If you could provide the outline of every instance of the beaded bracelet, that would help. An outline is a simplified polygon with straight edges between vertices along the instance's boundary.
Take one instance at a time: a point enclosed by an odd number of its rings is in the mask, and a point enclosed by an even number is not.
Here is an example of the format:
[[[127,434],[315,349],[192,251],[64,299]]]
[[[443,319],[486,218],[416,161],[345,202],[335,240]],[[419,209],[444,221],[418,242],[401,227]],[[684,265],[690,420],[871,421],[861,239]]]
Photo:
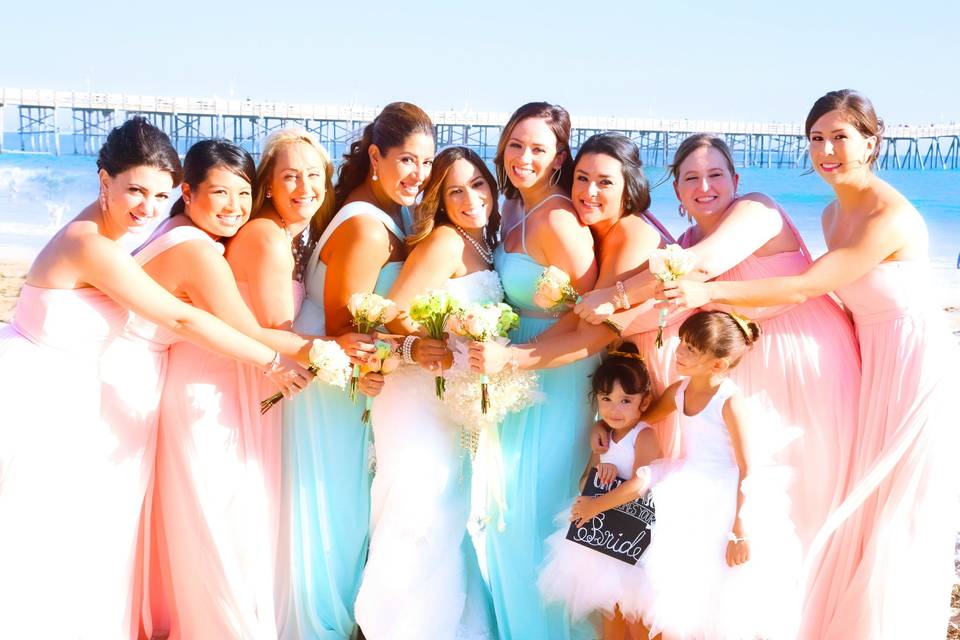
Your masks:
[[[748,540],[747,536],[739,537],[733,532],[729,532],[727,537],[728,541],[736,543],[745,542]]]
[[[615,285],[616,293],[615,299],[614,301],[616,306],[621,309],[625,310],[630,308],[628,297],[624,286],[622,282],[618,280]]]
[[[416,362],[412,356],[412,349],[414,344],[420,337],[413,335],[409,335],[405,337],[402,346],[402,359],[407,364],[416,364]]]

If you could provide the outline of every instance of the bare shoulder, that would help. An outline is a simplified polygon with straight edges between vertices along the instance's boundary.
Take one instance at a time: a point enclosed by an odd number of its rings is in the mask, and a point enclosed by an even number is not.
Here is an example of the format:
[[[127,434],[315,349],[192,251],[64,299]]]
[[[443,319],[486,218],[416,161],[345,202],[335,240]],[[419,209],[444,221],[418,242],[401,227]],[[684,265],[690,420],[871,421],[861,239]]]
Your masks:
[[[255,218],[243,225],[234,237],[227,242],[227,257],[230,258],[232,254],[260,258],[267,256],[276,258],[290,253],[290,242],[283,230],[271,220],[263,218]]]
[[[453,227],[446,225],[441,225],[434,228],[426,238],[425,238],[414,248],[414,252],[428,252],[433,256],[441,255],[459,258],[463,253],[465,246],[464,240]]]
[[[621,218],[619,222],[613,226],[608,235],[604,240],[605,248],[624,250],[637,250],[645,248],[655,248],[660,245],[661,237],[659,231],[647,222],[637,215],[628,215]]]
[[[739,215],[748,215],[755,219],[762,217],[771,220],[781,220],[780,213],[781,209],[777,202],[765,194],[758,192],[752,192],[740,196],[730,207],[728,215],[736,213]]]

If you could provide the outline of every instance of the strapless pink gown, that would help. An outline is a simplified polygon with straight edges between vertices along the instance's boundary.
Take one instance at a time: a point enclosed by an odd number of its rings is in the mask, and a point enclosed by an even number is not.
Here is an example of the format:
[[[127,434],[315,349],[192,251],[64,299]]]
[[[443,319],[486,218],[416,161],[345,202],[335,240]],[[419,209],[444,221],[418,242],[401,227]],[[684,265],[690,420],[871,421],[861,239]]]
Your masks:
[[[143,432],[101,419],[100,355],[125,324],[129,313],[98,290],[87,288],[70,291],[23,286],[12,325],[0,329],[0,571],[0,638],[136,638],[136,619],[131,616],[134,554],[143,495],[140,483],[149,440]]]
[[[116,425],[125,425],[125,430],[143,434],[147,444],[140,476],[136,482],[143,505],[143,512],[136,564],[135,596],[137,602],[155,600],[157,607],[137,606],[137,614],[143,613],[143,627],[149,637],[156,630],[167,630],[169,626],[165,594],[169,592],[169,586],[159,587],[165,583],[164,566],[157,561],[157,548],[162,548],[159,529],[154,525],[161,517],[154,509],[153,485],[160,400],[165,380],[169,349],[172,344],[180,341],[178,335],[133,313],[120,336],[112,342],[101,359],[103,390],[102,410],[105,419]],[[220,248],[204,231],[192,226],[180,226],[152,239],[133,256],[139,265],[143,266],[172,247],[187,241],[200,240]],[[157,621],[152,618],[151,611],[160,611]],[[153,570],[148,569],[153,558]]]
[[[936,296],[927,263],[917,261],[881,263],[856,282],[836,292],[854,315],[863,361],[863,382],[859,396],[859,427],[852,464],[844,469],[848,499],[828,525],[833,526],[850,510],[854,511],[829,542],[824,561],[832,569],[819,601],[808,605],[805,638],[830,640],[943,639],[949,614],[957,504],[957,395],[960,390],[956,372],[960,354],[945,325],[943,312],[935,307]]]
[[[281,448],[280,410],[260,416],[259,402],[277,390],[255,367],[237,362],[182,341],[171,346],[167,376],[161,403],[156,479],[156,503],[160,514],[162,543],[167,550],[161,574],[168,573],[172,600],[154,614],[156,627],[163,616],[169,616],[169,640],[204,638],[276,639],[277,635],[274,608],[274,578],[279,517]]]

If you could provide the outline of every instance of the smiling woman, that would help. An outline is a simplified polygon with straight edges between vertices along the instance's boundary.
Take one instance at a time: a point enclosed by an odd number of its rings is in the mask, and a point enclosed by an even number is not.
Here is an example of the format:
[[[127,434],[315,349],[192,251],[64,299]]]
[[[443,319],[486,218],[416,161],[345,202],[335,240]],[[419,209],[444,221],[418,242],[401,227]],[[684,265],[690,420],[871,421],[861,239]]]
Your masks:
[[[326,385],[314,385],[284,407],[284,495],[286,507],[284,542],[290,549],[281,559],[282,569],[290,572],[281,588],[290,592],[281,604],[279,635],[285,639],[316,638],[349,638],[355,632],[354,605],[367,552],[370,511],[369,425],[361,422],[361,408],[340,391]],[[388,294],[407,254],[406,235],[411,229],[409,211],[432,168],[435,145],[432,122],[423,110],[408,102],[389,103],[351,146],[341,165],[335,193],[335,215],[330,219],[315,216],[310,241],[312,248],[303,270],[306,297],[293,325],[300,331],[344,336],[351,332],[351,316],[346,303],[353,293]],[[382,384],[380,373],[371,373],[362,379]],[[413,357],[422,357],[424,339],[414,349]]]

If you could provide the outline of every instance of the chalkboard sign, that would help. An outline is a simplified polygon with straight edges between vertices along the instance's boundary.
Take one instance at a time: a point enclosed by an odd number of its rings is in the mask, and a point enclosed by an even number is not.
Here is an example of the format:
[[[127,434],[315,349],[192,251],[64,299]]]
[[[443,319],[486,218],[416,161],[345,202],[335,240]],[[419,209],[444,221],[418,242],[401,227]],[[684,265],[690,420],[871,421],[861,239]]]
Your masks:
[[[651,530],[655,523],[655,510],[652,496],[649,492],[643,497],[594,516],[590,521],[579,527],[574,523],[570,525],[566,538],[572,541],[631,565],[635,565],[650,543],[651,537]],[[618,478],[607,484],[600,483],[597,478],[597,470],[593,467],[584,487],[582,496],[592,497],[604,494],[619,486],[626,480]]]

